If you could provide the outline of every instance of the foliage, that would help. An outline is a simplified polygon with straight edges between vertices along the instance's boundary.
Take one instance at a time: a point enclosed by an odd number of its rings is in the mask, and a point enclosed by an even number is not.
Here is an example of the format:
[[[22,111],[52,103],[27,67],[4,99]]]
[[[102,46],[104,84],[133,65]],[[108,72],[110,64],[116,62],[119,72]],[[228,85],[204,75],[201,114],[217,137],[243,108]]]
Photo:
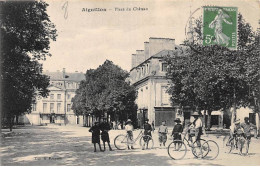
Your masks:
[[[197,20],[195,29],[196,37],[194,42],[185,41],[183,47],[179,47],[178,51],[172,56],[164,57],[169,66],[168,68],[167,77],[173,82],[168,92],[172,95],[171,99],[173,104],[175,104],[186,107],[188,106],[195,111],[196,110],[206,110],[210,113],[214,110],[221,110],[228,109],[234,106],[238,107],[243,106],[252,106],[256,109],[256,102],[260,101],[255,99],[259,97],[260,58],[259,47],[259,33],[254,32],[248,23],[243,20],[242,15],[239,15],[238,23],[238,34],[239,38],[237,50],[231,50],[225,47],[216,45],[208,46],[202,46],[201,43],[202,36],[201,31],[202,26],[201,21]]]
[[[47,88],[49,84],[49,78],[42,74],[42,65],[36,60],[45,60],[46,56],[50,56],[49,49],[50,40],[56,40],[56,35],[57,37],[55,26],[51,22],[46,12],[48,4],[44,2],[30,1],[22,2],[0,2],[1,12],[1,69],[1,101],[2,107],[1,114],[4,119],[8,118],[10,125],[10,130],[12,126],[14,116],[17,116],[31,109],[31,104],[34,102],[37,95],[43,96],[47,96],[48,92]]]
[[[76,114],[93,113],[95,116],[100,117],[104,115],[104,113],[111,115],[112,120],[125,120],[129,117],[135,118],[136,114],[137,107],[135,103],[136,95],[136,90],[125,80],[129,75],[128,73],[112,63],[111,61],[106,60],[103,65],[99,66],[96,70],[91,69],[86,72],[86,80],[82,81],[79,88],[76,92],[76,95],[73,100],[73,104],[72,108]]]

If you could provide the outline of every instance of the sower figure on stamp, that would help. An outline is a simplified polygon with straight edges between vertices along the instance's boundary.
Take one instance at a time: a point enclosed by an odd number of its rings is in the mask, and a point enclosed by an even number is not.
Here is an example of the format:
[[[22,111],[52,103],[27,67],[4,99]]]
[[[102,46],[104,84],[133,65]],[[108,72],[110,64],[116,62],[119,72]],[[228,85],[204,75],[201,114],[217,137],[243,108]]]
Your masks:
[[[149,123],[148,124],[149,119],[145,119],[144,130],[144,135],[146,136],[143,137],[144,141],[144,145],[142,145],[142,150],[146,149],[145,148],[145,143],[146,145],[147,150],[148,148],[148,144],[150,140],[151,139],[149,138],[153,136],[151,135],[152,127]],[[149,137],[147,136],[151,136]]]
[[[166,123],[167,122],[163,121],[158,130],[159,135],[160,149],[163,143],[163,147],[165,147],[165,144],[167,140],[168,127],[167,129]]]
[[[110,145],[110,140],[108,131],[111,129],[109,123],[104,121],[102,118],[100,126],[100,130],[102,131],[101,136],[101,140],[103,141],[104,151],[106,150],[105,143],[106,141],[109,147],[109,150],[112,151],[112,149]]]
[[[92,142],[94,145],[94,152],[96,152],[96,143],[99,145],[100,151],[104,151],[101,149],[100,140],[100,128],[98,124],[99,124],[99,122],[95,122],[94,125],[95,126],[92,126],[89,130],[89,132],[92,132]]]
[[[127,144],[128,148],[129,151],[130,147],[129,146],[131,145],[131,149],[134,149],[132,142],[133,144],[133,132],[134,128],[133,127],[132,122],[129,118],[126,122],[125,130],[127,131],[127,140],[128,146]]]

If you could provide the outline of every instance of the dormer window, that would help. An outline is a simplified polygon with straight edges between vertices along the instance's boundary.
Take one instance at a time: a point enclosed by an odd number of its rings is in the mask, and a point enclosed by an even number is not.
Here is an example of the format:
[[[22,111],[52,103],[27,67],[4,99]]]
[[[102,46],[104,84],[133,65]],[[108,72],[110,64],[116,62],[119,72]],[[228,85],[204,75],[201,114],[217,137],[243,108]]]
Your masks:
[[[167,63],[162,63],[162,70],[163,72],[167,72]]]

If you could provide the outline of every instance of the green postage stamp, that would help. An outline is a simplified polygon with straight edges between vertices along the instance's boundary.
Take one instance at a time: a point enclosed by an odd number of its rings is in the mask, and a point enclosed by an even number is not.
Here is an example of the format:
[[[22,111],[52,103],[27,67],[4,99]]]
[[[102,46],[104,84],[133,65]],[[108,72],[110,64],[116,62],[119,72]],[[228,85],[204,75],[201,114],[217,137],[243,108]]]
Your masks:
[[[237,45],[237,7],[214,7],[208,6],[210,7],[205,6],[207,7],[203,7],[203,45],[211,45],[216,44],[228,47],[229,48],[236,49]]]

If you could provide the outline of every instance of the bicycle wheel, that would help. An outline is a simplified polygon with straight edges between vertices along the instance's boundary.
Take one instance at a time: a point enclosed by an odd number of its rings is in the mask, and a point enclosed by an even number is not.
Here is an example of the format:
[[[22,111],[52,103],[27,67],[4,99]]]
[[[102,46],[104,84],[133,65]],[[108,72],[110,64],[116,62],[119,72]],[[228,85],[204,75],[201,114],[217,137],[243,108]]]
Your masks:
[[[154,145],[154,142],[151,136],[147,135],[145,135],[140,138],[140,142],[139,142],[141,147],[143,148],[141,149],[152,149]]]
[[[184,158],[186,154],[187,150],[187,148],[183,141],[179,140],[174,140],[173,142],[169,144],[168,149],[167,147],[168,154],[170,157],[171,158],[175,160],[179,160]]]
[[[197,140],[199,141],[195,141],[193,143],[192,150],[192,154],[197,158],[205,158],[203,157],[207,156],[209,149],[209,145],[204,143],[206,143],[206,140],[202,139]],[[198,145],[198,142],[200,142],[200,144],[201,146]]]
[[[218,157],[219,153],[219,148],[218,144],[214,141],[213,140],[209,140],[207,141],[203,144],[207,144],[208,147],[209,145],[209,150],[207,154],[204,158],[206,159],[213,160]]]
[[[235,147],[234,142],[234,138],[233,140],[229,142],[230,138],[229,134],[228,136],[225,136],[223,140],[223,146],[225,149],[225,153],[231,153],[232,151]]]
[[[125,150],[127,147],[127,136],[125,135],[118,135],[114,140],[114,144],[117,149],[121,150]]]

